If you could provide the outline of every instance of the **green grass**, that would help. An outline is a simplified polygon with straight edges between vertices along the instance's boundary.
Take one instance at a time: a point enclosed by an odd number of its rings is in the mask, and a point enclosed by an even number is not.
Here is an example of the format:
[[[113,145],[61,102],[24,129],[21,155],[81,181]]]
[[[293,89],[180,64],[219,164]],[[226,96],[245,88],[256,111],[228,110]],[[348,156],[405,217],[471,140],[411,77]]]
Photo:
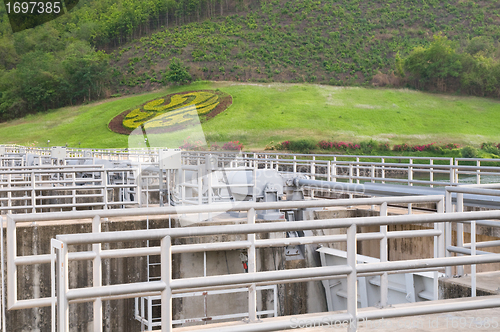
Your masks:
[[[352,141],[357,142],[370,139],[391,144],[453,143],[478,145],[486,141],[499,142],[500,102],[490,99],[432,94],[407,90],[348,88],[302,84],[245,84],[226,82],[201,82],[172,88],[156,92],[76,107],[69,107],[0,124],[0,143],[33,144],[44,147],[49,138],[52,145],[63,145],[101,148],[124,147],[130,146],[127,136],[114,133],[107,129],[107,123],[115,116],[123,111],[172,92],[202,89],[218,89],[233,95],[233,106],[202,125],[205,137],[209,143],[238,140],[244,144],[246,149],[262,149],[271,142],[277,143],[285,140],[302,138],[316,140]],[[196,140],[193,131],[185,131],[162,136],[148,135],[151,145],[165,145],[172,147],[189,135]]]

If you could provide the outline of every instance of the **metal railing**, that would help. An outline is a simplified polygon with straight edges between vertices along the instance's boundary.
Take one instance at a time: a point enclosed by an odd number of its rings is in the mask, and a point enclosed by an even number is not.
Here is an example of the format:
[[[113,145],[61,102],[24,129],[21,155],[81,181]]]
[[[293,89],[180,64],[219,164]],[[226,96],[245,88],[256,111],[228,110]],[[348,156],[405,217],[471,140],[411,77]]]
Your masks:
[[[457,184],[462,181],[474,181],[477,185],[487,176],[494,177],[497,182],[500,177],[500,166],[484,166],[484,163],[498,163],[500,160],[494,159],[432,157],[389,156],[347,155],[323,154],[298,154],[267,152],[260,153],[246,152],[194,151],[183,151],[183,161],[185,165],[193,165],[203,163],[206,155],[210,154],[218,156],[222,167],[242,166],[269,169],[276,169],[281,172],[291,172],[329,181],[346,181],[350,183],[364,181],[418,185],[441,186]],[[75,149],[67,148],[66,153],[68,158],[99,158],[114,161],[121,161],[125,160],[154,165],[158,164],[159,148],[141,149]],[[11,146],[4,149],[9,153],[29,153],[42,155],[50,159],[50,148],[40,148]]]
[[[125,205],[140,205],[140,195],[135,195],[134,199],[130,199],[130,195],[125,197],[125,193],[138,193],[142,190],[136,182],[138,171],[133,168],[117,168],[107,169],[97,165],[89,165],[67,166],[53,166],[17,167],[0,168],[0,212],[29,212],[33,213],[46,212],[56,209],[65,210],[70,209],[74,210],[84,208],[98,208],[105,209]],[[108,198],[113,190],[117,190],[119,195],[112,195],[113,199]]]
[[[359,183],[363,181],[400,184],[438,186],[455,185],[467,178],[474,178],[477,184],[481,183],[481,176],[492,176],[500,178],[500,166],[482,166],[480,162],[500,162],[500,160],[490,159],[451,158],[439,157],[382,156],[317,154],[295,154],[266,152],[262,153],[243,153],[239,155],[235,153],[214,151],[208,152],[198,151],[196,152],[183,152],[184,163],[196,163],[197,160],[202,160],[206,154],[217,154],[221,163],[235,162],[247,167],[255,167],[259,169],[275,169],[281,172],[306,175],[314,179],[320,179],[328,181],[342,181],[352,183]]]
[[[345,206],[370,205],[429,202],[438,202],[442,200],[442,196],[416,196],[414,197],[362,198],[351,200],[322,200],[267,203],[241,202],[237,204],[223,203],[212,205],[146,208],[136,208],[112,210],[93,210],[28,214],[14,214],[6,216],[7,268],[7,288],[14,290],[8,293],[7,302],[9,310],[48,306],[51,302],[51,297],[36,299],[17,300],[17,267],[38,264],[48,264],[51,260],[50,254],[44,254],[17,256],[17,224],[24,222],[59,221],[69,222],[76,219],[92,219],[92,233],[100,233],[102,219],[113,217],[125,217],[162,215],[162,216],[233,211],[247,211],[255,207],[260,210]],[[69,253],[69,260],[85,260],[101,258],[111,258],[115,254],[114,250],[102,250],[97,251],[78,253]],[[161,252],[158,247],[145,247],[122,251],[126,255],[138,256],[157,255]],[[327,242],[331,240],[338,240],[337,236],[327,237],[318,237],[315,241]],[[286,239],[287,243],[295,241],[292,239]],[[230,245],[226,246],[228,250],[234,247]],[[205,244],[198,248],[206,248]],[[96,267],[94,271],[101,270]],[[206,251],[210,251],[210,245]],[[190,226],[185,229],[192,229]],[[240,246],[241,242],[235,245]]]
[[[470,255],[473,257],[479,254],[491,254],[488,252],[476,250],[480,248],[500,247],[500,241],[487,241],[477,242],[476,236],[477,234],[477,226],[500,227],[500,221],[484,220],[473,220],[462,223],[457,223],[456,238],[456,246],[452,246],[452,232],[451,225],[446,225],[449,236],[446,237],[447,256],[451,256],[452,253],[463,255]],[[463,185],[455,187],[446,187],[446,200],[447,212],[453,212],[452,195],[456,194],[456,212],[464,212],[464,195],[473,195],[500,196],[500,184],[496,184],[470,185]],[[472,297],[476,297],[476,264],[471,264],[471,291]],[[470,224],[470,231],[471,243],[464,243],[464,223]],[[457,276],[464,276],[464,267],[461,265],[457,267]],[[447,276],[451,276],[451,267],[447,267],[446,272]]]
[[[365,313],[357,313],[357,294],[356,281],[358,276],[381,275],[394,271],[413,271],[437,269],[447,266],[500,262],[500,255],[494,254],[471,257],[445,257],[444,222],[461,222],[486,219],[500,219],[500,211],[493,211],[421,214],[410,215],[351,218],[294,222],[260,223],[255,225],[255,209],[265,209],[283,207],[285,203],[263,204],[249,203],[246,207],[239,206],[238,210],[248,210],[248,224],[225,226],[214,226],[146,231],[120,232],[93,234],[58,235],[51,245],[57,254],[58,270],[57,282],[58,286],[57,305],[59,331],[64,331],[69,324],[68,305],[74,302],[97,301],[135,297],[139,294],[150,295],[161,293],[162,331],[172,331],[172,297],[174,293],[228,288],[244,286],[249,288],[249,318],[251,322],[256,320],[255,287],[259,285],[279,284],[292,282],[329,279],[337,277],[347,277],[348,308],[347,315],[343,314],[339,316],[347,317],[355,328],[358,319],[367,317]],[[91,288],[68,289],[68,263],[71,254],[67,250],[68,245],[91,244],[98,247],[102,243],[128,241],[136,240],[161,240],[161,248],[156,248],[155,252],[161,256],[161,280],[147,283],[122,284],[109,286],[95,285]],[[378,226],[431,223],[435,225],[435,229],[421,231],[421,236],[435,236],[435,258],[363,264],[356,264],[356,248],[358,240],[375,239],[381,240],[381,248],[388,247],[382,243],[394,232],[384,232],[357,234],[356,227],[361,226]],[[257,272],[255,266],[255,248],[311,243],[333,242],[347,241],[347,264],[343,266],[297,269],[293,270]],[[178,279],[172,279],[171,253],[238,249],[248,249],[248,273],[240,274]],[[300,230],[325,229],[331,228],[347,228],[347,235],[311,237],[287,239],[255,240],[255,234],[265,232],[278,232]],[[172,239],[190,236],[204,236],[217,234],[248,234],[248,241],[187,245],[173,245]],[[484,300],[475,302],[448,304],[442,311],[500,306],[498,299],[492,303]],[[420,306],[394,311],[379,310],[376,314],[370,313],[369,319],[412,315],[420,311]],[[430,201],[438,202],[440,212],[443,212],[443,196],[436,197],[421,197],[401,198],[400,202],[411,203]],[[106,253],[106,257],[122,257],[137,256],[145,252],[122,250]],[[290,328],[291,322],[270,323],[259,323],[259,330],[266,331],[276,328],[276,324],[284,324],[282,328]],[[96,322],[95,331],[100,331],[102,314],[95,311]],[[415,236],[413,231],[397,232],[399,237],[410,237]],[[96,260],[103,256],[102,252],[93,254],[95,268]],[[389,201],[371,199],[374,204],[378,203],[383,205]],[[304,206],[313,202],[286,202]],[[217,207],[212,207],[209,211],[216,211]],[[224,327],[217,331],[226,331]]]
[[[148,297],[135,298],[135,319],[140,321],[142,326],[147,327],[147,331],[152,331],[153,328],[157,327],[161,327],[161,317],[154,317],[152,310],[152,306],[161,307],[161,296],[148,296]],[[242,318],[248,318],[248,312],[209,316],[207,302],[205,299],[204,304],[204,316],[202,317],[188,318],[173,320],[171,324],[176,325],[197,322],[202,322],[233,319]],[[173,294],[171,298],[182,298],[200,296],[206,297],[212,295],[230,294],[248,292],[248,288],[237,288],[233,289],[227,289],[208,291]],[[269,286],[260,286],[256,287],[256,291],[268,290],[272,290],[274,302],[273,309],[265,310],[258,310],[256,313],[257,317],[271,315],[274,317],[278,317],[278,291],[276,285],[271,285]]]

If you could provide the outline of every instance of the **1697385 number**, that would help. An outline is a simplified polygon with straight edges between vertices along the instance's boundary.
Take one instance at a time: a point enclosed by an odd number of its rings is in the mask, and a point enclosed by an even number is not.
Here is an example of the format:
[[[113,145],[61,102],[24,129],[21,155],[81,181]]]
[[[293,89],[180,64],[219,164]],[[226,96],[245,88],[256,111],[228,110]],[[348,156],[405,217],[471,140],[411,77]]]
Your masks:
[[[35,2],[14,2],[13,4],[10,2],[6,2],[7,12],[9,14],[13,13],[16,14],[36,14],[34,13],[43,14],[59,14],[61,11],[61,2],[39,2],[33,1]]]

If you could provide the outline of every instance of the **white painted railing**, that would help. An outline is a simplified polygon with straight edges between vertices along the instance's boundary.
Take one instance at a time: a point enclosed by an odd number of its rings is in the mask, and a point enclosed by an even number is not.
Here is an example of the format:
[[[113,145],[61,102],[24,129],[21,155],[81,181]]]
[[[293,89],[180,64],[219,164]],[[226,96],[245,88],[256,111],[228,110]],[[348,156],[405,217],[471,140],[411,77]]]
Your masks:
[[[134,168],[115,168],[107,169],[97,165],[89,165],[67,166],[55,166],[15,167],[0,168],[0,212],[25,212],[38,213],[56,209],[65,210],[70,209],[74,210],[84,208],[97,208],[104,209],[126,205],[139,205],[141,195],[137,194],[142,190],[136,182],[138,171]],[[113,201],[107,198],[113,190],[118,190],[122,195],[114,195]],[[131,192],[132,189],[135,194],[133,199],[123,196],[127,193]]]
[[[147,231],[120,232],[92,234],[59,235],[53,242],[53,247],[57,252],[59,266],[57,280],[59,286],[57,304],[59,330],[64,330],[69,325],[68,304],[74,302],[104,300],[135,297],[139,294],[161,294],[162,314],[162,331],[172,331],[171,301],[173,293],[180,292],[226,288],[241,286],[249,287],[250,321],[256,321],[255,304],[255,286],[314,280],[331,279],[337,276],[347,278],[348,306],[347,317],[355,326],[357,320],[366,316],[362,313],[358,313],[356,303],[357,296],[356,277],[366,275],[382,275],[394,271],[438,269],[447,266],[500,262],[500,255],[494,254],[471,257],[444,257],[444,222],[460,222],[487,219],[500,219],[500,211],[463,212],[459,213],[439,213],[355,218],[293,222],[261,223],[255,224],[255,208],[270,209],[267,204],[252,204],[245,207],[238,206],[238,210],[248,210],[248,224],[225,226],[213,226]],[[108,242],[143,240],[153,240],[161,240],[161,247],[155,250],[161,255],[162,273],[160,281],[145,283],[124,284],[108,286],[96,285],[91,288],[68,289],[68,245],[91,244],[97,245]],[[356,227],[361,226],[380,226],[431,223],[435,225],[435,230],[427,230],[426,236],[434,236],[436,245],[436,258],[362,264],[356,264],[356,244],[358,240],[377,239],[382,241],[392,236],[391,232],[384,232],[357,234]],[[282,271],[257,272],[255,268],[255,249],[261,247],[282,246],[290,244],[328,242],[347,241],[347,264],[343,266],[299,269]],[[213,250],[241,249],[246,248],[249,252],[249,270],[246,274],[223,275],[171,280],[171,253]],[[347,235],[329,236],[329,239],[309,237],[289,239],[255,240],[255,233],[338,228],[348,227]],[[218,234],[248,234],[248,241],[191,245],[173,245],[172,239],[188,236],[205,236]],[[442,311],[500,306],[500,300],[493,303],[483,300],[476,302],[470,302],[465,308],[463,303],[450,304]],[[380,310],[368,319],[411,315],[420,310],[418,306],[407,310],[391,311]],[[260,323],[252,328],[264,331],[270,331],[276,328],[276,324],[284,324],[282,328],[290,328],[291,322],[279,323]],[[109,257],[137,256],[139,254],[124,250],[115,250]],[[425,201],[426,197],[413,197],[404,199],[412,203]],[[102,325],[99,319],[101,313],[95,312],[97,319],[95,331],[99,331]],[[443,196],[431,199],[439,202],[441,212],[443,211]],[[398,235],[404,237],[412,237],[412,230]],[[274,203],[274,208],[284,203]],[[224,327],[217,331],[227,331]]]
[[[449,224],[446,225],[449,236],[446,237],[447,256],[451,256],[453,252],[460,255],[470,255],[474,257],[478,254],[490,254],[487,252],[476,250],[480,248],[496,247],[500,246],[500,241],[487,241],[477,242],[476,238],[477,230],[477,226],[484,226],[494,228],[500,228],[500,221],[484,220],[472,220],[461,223],[457,223],[456,236],[456,246],[452,246],[452,240],[451,236],[452,230]],[[452,194],[456,194],[456,212],[464,212],[464,195],[500,196],[500,184],[494,184],[472,185],[463,185],[456,187],[446,187],[446,196],[447,212],[453,212]],[[471,264],[471,291],[472,297],[476,297],[476,264]],[[464,223],[470,224],[470,231],[471,243],[464,243]],[[457,276],[464,276],[464,266],[457,266]],[[446,272],[447,276],[451,276],[451,267],[447,267]]]

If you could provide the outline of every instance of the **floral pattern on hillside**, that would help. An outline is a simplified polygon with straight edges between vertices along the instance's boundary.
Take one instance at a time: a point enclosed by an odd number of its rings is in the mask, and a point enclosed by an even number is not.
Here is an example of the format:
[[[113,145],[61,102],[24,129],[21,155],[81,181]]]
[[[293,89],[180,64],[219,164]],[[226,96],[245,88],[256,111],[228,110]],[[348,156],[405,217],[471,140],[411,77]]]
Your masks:
[[[167,132],[181,129],[185,127],[198,122],[198,118],[203,122],[215,116],[224,110],[232,104],[232,99],[229,94],[216,90],[202,90],[173,94],[147,102],[137,108],[123,112],[111,120],[108,126],[112,131],[123,134],[129,134],[134,130],[141,127],[151,133]]]

